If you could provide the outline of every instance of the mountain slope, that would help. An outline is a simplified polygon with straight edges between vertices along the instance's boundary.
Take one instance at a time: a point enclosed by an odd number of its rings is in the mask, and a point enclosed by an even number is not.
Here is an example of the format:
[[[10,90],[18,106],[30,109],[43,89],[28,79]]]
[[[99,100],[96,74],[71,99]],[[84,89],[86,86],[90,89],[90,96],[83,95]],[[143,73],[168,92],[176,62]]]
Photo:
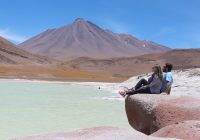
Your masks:
[[[0,36],[0,61],[1,65],[4,64],[40,64],[49,63],[49,62],[46,58],[39,56],[34,55],[21,49],[13,44],[7,40]]]
[[[18,79],[30,79],[49,80],[53,80],[60,81],[64,80],[69,81],[73,80],[74,81],[121,81],[125,79],[123,78],[113,77],[113,76],[106,73],[97,73],[80,71],[67,66],[64,66],[62,62],[56,60],[41,56],[37,55],[34,55],[23,50],[19,48],[10,42],[5,39],[1,37],[0,38],[0,78],[7,79],[7,78]]]
[[[20,44],[22,48],[35,54],[45,55],[48,56],[63,60],[66,60],[81,57],[103,58],[124,57],[128,57],[135,56],[143,54],[161,52],[170,50],[166,47],[149,41],[142,41],[130,35],[120,34],[116,34],[111,32],[107,30],[102,29],[96,25],[90,22],[83,19],[76,19],[73,23],[63,27],[56,29],[50,29]]]

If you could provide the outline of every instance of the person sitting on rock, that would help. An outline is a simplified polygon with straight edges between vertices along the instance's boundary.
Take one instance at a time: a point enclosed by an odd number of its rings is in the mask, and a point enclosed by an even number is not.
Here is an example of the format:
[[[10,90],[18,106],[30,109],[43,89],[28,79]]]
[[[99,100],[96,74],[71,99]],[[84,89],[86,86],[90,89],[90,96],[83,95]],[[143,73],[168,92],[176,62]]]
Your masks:
[[[161,92],[167,93],[169,95],[171,91],[171,89],[173,82],[173,76],[171,71],[173,67],[173,65],[169,63],[165,63],[167,64],[163,67],[163,72],[165,72],[165,76],[164,74],[161,90]]]
[[[141,95],[141,93],[146,94],[160,94],[160,92],[162,84],[163,76],[161,67],[158,65],[154,65],[156,66],[152,67],[153,74],[151,76],[148,80],[148,82],[146,79],[142,79],[136,84],[135,88],[128,89],[125,91],[120,91],[119,94],[124,97],[127,95],[131,95],[140,93]]]

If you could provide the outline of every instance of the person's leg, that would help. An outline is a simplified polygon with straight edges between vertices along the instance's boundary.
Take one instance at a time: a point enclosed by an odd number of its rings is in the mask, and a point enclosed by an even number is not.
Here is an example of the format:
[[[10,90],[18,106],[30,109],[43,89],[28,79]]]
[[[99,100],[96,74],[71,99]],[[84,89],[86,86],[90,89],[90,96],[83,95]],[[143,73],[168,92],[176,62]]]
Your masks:
[[[140,88],[135,91],[137,95],[137,93],[142,93],[147,94],[145,93],[151,94],[151,91],[149,86],[144,86]]]
[[[131,95],[140,93],[144,93],[145,94],[146,93],[151,94],[150,87],[148,86],[144,86],[134,91],[127,92],[126,95]]]
[[[148,85],[148,81],[146,79],[142,79],[136,84],[135,89],[136,90],[140,88],[144,85]]]

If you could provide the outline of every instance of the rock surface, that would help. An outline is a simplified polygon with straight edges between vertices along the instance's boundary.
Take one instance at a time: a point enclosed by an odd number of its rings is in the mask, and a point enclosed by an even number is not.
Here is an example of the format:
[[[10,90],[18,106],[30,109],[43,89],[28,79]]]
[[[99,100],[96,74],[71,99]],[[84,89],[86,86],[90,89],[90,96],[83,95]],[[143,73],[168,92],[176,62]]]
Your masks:
[[[185,140],[200,140],[200,121],[186,121],[184,122],[183,122],[175,124],[170,125],[163,128],[152,134],[152,136],[164,137],[168,137],[179,138]]]
[[[174,140],[176,139],[168,138],[161,138],[149,136],[147,136],[141,133],[134,130],[125,129],[113,127],[97,127],[95,128],[91,128],[79,130],[71,132],[61,133],[56,133],[48,134],[44,135],[32,136],[21,138],[9,139],[12,140],[168,140]]]
[[[129,122],[131,126],[137,130],[146,134],[151,134],[163,127],[180,122],[190,120],[200,120],[200,106],[199,101],[200,103],[200,99],[199,97],[185,96],[177,96],[159,95],[155,95],[140,94],[136,95],[128,96],[125,101],[126,111],[128,119]]]

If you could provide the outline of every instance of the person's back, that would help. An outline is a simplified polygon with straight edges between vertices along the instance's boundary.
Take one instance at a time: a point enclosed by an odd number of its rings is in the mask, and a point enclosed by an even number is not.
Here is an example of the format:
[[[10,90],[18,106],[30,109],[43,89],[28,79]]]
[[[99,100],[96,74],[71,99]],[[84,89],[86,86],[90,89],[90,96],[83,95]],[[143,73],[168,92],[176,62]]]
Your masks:
[[[172,72],[171,71],[173,67],[173,65],[168,63],[164,66],[163,71],[164,72],[166,73],[163,78],[161,92],[166,92],[164,93],[170,94],[172,85],[174,81],[173,78]]]
[[[152,81],[149,85],[150,89],[152,93],[159,94],[160,92],[160,90],[162,86],[162,82],[160,78],[156,75],[152,78],[154,79]]]

